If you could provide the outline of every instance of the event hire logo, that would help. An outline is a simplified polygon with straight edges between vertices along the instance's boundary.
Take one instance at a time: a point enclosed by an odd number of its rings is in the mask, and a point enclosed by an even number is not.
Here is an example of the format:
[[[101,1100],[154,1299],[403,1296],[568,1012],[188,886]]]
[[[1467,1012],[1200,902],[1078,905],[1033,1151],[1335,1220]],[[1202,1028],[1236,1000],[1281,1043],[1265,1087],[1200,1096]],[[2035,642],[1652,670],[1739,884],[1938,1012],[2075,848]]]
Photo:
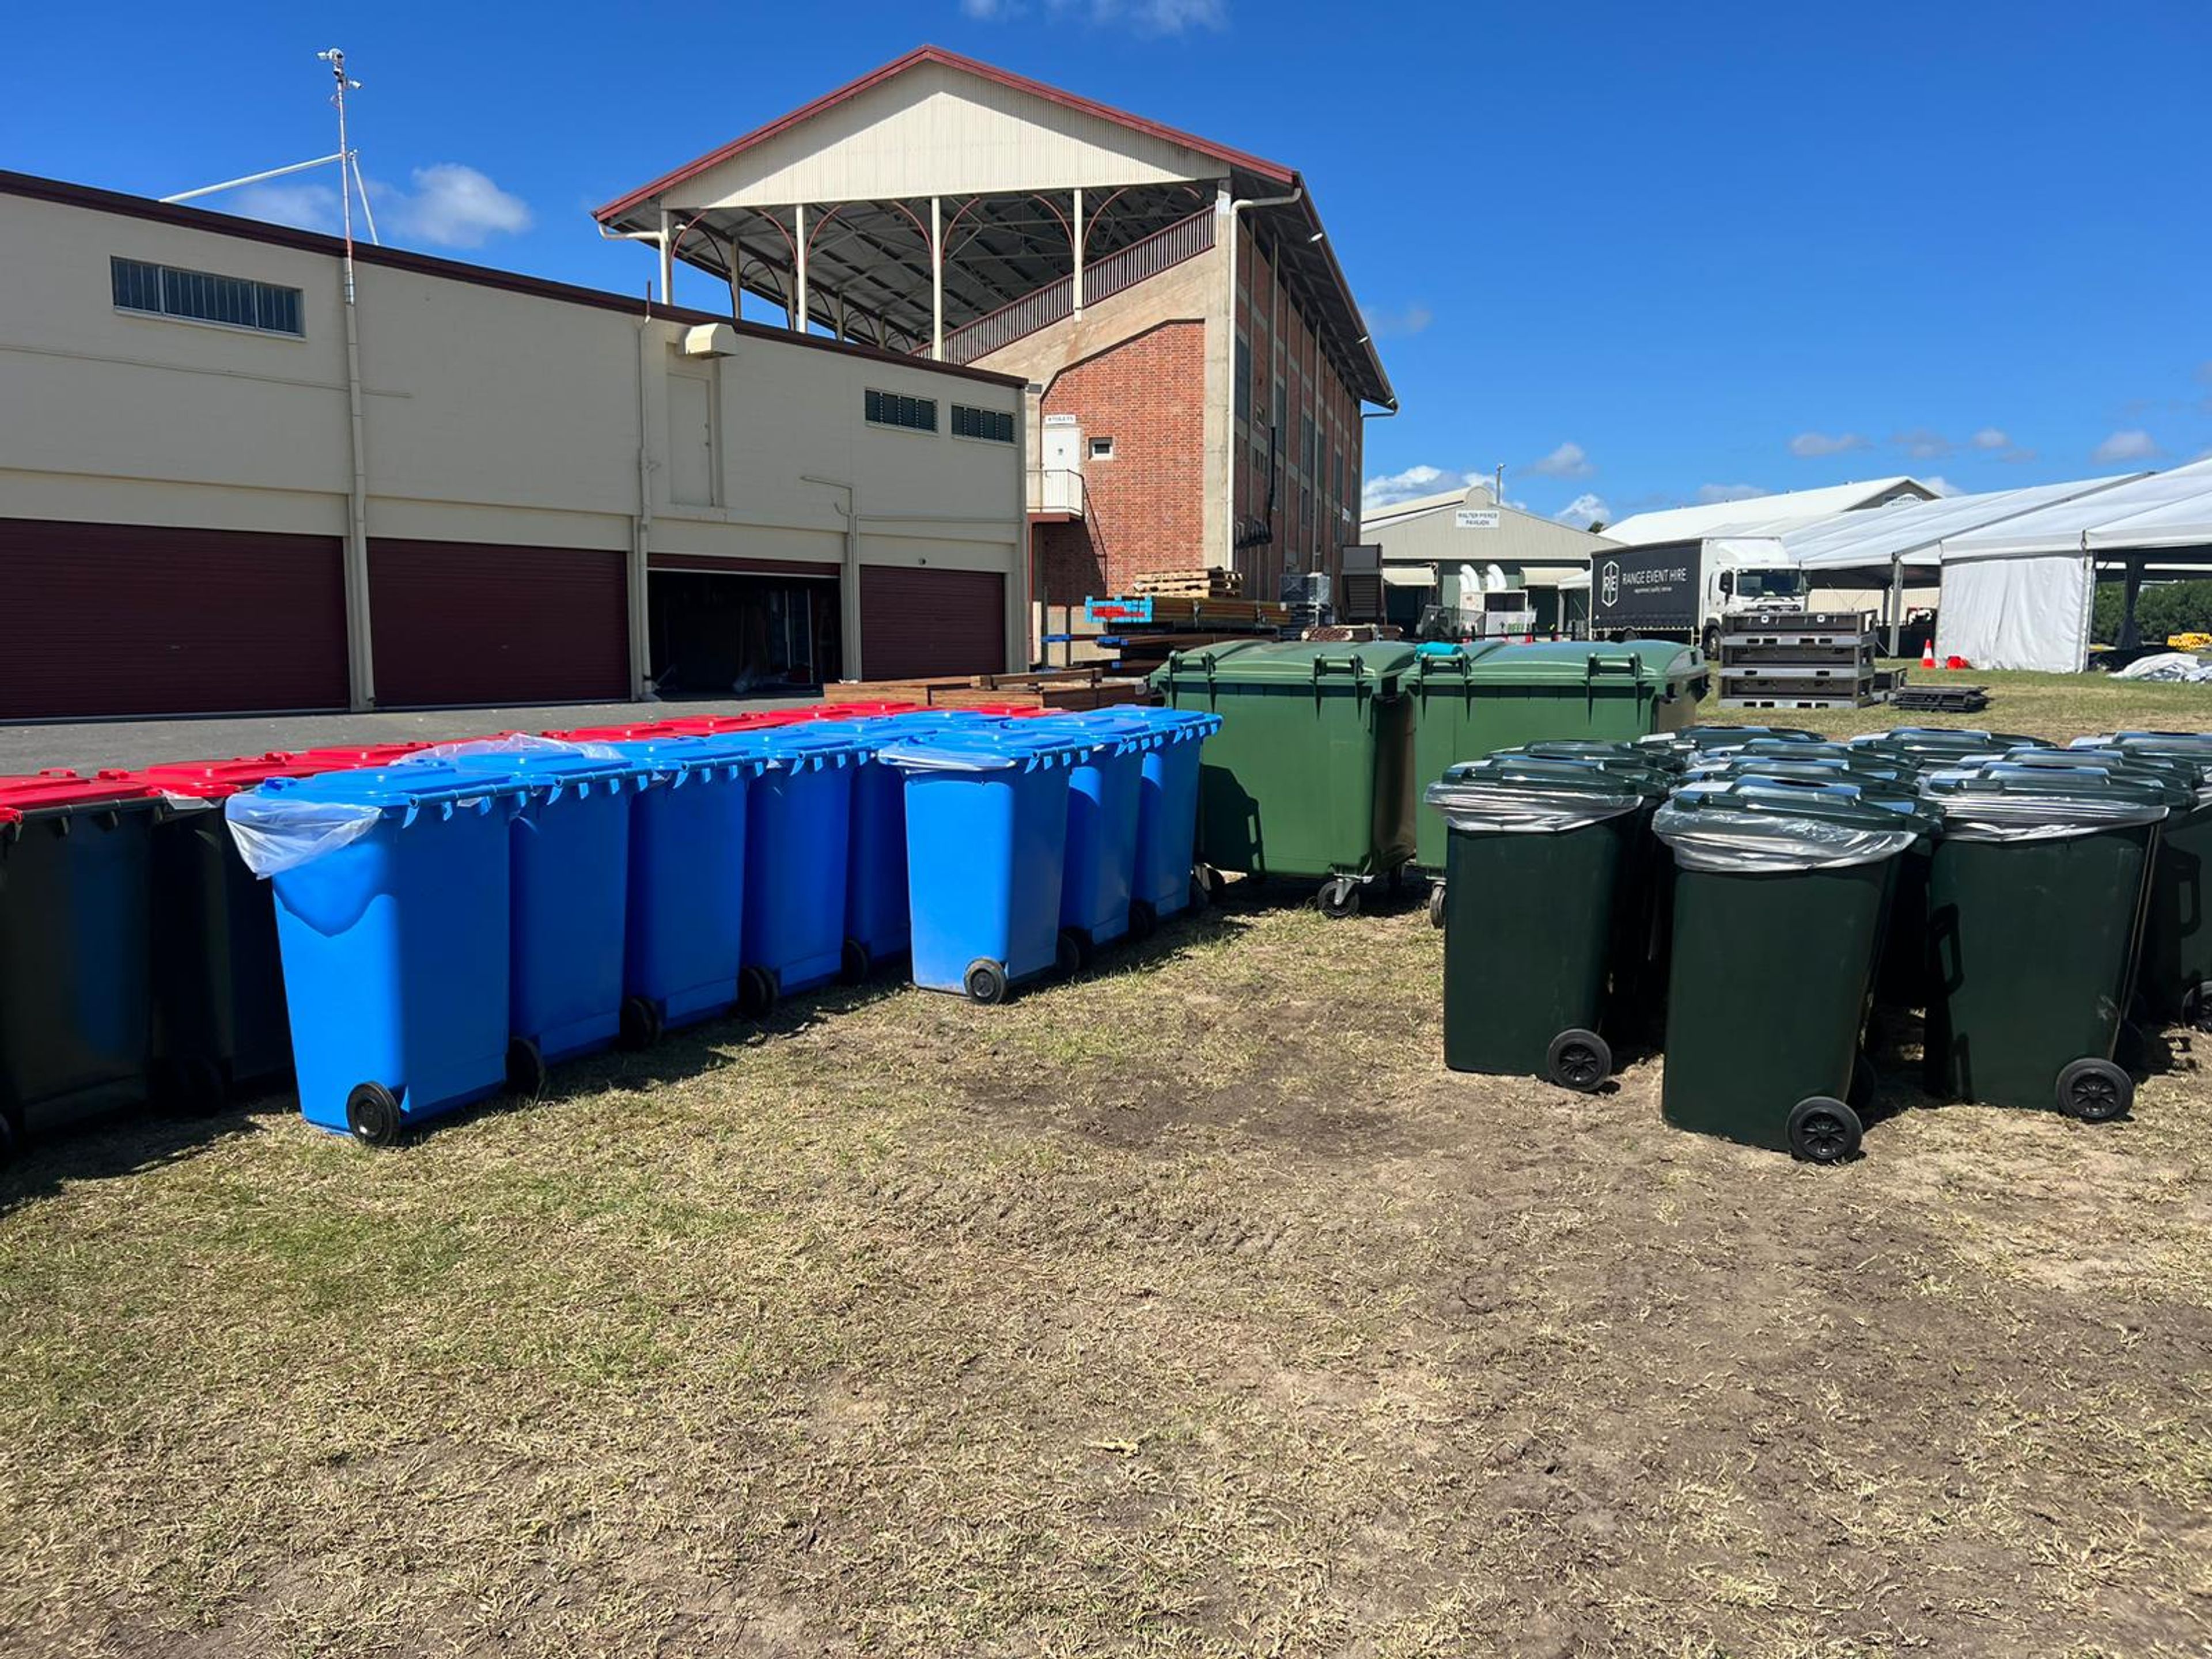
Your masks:
[[[1601,599],[1604,605],[1611,606],[1618,603],[1620,584],[1620,568],[1617,561],[1608,560],[1601,569]]]

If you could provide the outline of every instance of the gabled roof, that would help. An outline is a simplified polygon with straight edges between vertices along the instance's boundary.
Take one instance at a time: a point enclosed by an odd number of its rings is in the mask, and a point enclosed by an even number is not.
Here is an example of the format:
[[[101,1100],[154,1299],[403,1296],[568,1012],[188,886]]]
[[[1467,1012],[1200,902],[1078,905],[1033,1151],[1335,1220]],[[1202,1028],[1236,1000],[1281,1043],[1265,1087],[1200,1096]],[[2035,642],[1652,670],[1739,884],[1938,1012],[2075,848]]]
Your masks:
[[[1607,538],[1627,545],[1647,545],[1730,535],[1771,534],[1834,514],[1870,507],[1900,492],[1917,499],[1935,499],[1935,491],[1909,476],[1900,475],[1883,478],[1638,514],[1608,526]]]
[[[1297,175],[1285,167],[942,48],[927,44],[884,65],[728,143],[595,210],[594,216],[604,223],[611,222],[648,200],[915,68],[933,64],[969,73],[1004,87],[1205,155],[1230,168],[1250,173],[1281,186],[1293,184]]]
[[[1942,547],[1944,558],[1976,558],[2166,550],[2175,551],[2212,548],[2212,459],[2137,477],[2111,488],[1970,532],[1945,538]]]

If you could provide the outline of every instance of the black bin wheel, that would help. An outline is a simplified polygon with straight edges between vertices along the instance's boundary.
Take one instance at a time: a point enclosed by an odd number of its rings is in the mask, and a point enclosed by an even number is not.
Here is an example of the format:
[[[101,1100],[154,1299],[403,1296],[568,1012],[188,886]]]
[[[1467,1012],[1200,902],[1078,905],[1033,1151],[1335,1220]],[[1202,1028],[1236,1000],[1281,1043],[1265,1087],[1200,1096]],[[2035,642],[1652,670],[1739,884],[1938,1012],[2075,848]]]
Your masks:
[[[1149,900],[1138,899],[1133,901],[1130,908],[1128,934],[1132,942],[1140,943],[1157,933],[1158,923],[1156,908]]]
[[[382,1147],[396,1145],[402,1136],[403,1124],[400,1105],[392,1091],[379,1082],[367,1082],[356,1085],[348,1095],[346,1111],[348,1127],[356,1139],[366,1145]]]
[[[1446,926],[1447,896],[1445,885],[1440,881],[1431,884],[1429,893],[1426,905],[1429,921],[1433,927],[1442,929]]]
[[[981,1005],[992,1006],[1003,1002],[1008,993],[1009,986],[1006,970],[1000,963],[988,959],[980,959],[969,965],[963,977],[963,989],[968,999]]]
[[[2187,1007],[2187,1022],[2197,1030],[2212,1030],[2212,981],[2197,986],[2193,994],[2193,1001]]]
[[[1613,1060],[1608,1044],[1595,1032],[1579,1028],[1570,1028],[1559,1033],[1549,1044],[1546,1073],[1550,1080],[1559,1086],[1582,1092],[1595,1091],[1613,1073]]]
[[[220,1111],[228,1102],[228,1086],[221,1066],[205,1056],[193,1056],[165,1063],[158,1068],[155,1081],[157,1103],[161,1108],[181,1118],[204,1118]]]
[[[16,1149],[17,1137],[15,1124],[4,1113],[0,1113],[0,1168],[3,1168],[13,1160]]]
[[[527,1103],[541,1097],[549,1077],[548,1068],[538,1043],[529,1038],[518,1036],[511,1039],[506,1059],[506,1078],[508,1091]]]
[[[1316,902],[1323,915],[1333,920],[1350,918],[1358,915],[1361,905],[1360,884],[1347,878],[1336,878],[1324,884],[1317,895]]]
[[[874,963],[872,956],[866,945],[857,939],[848,938],[842,949],[840,978],[847,985],[859,985],[866,982],[873,972]]]
[[[767,969],[749,963],[741,969],[738,980],[737,1010],[740,1015],[755,1019],[763,1018],[773,1011],[778,999],[778,987],[775,975]]]
[[[1788,1119],[1787,1136],[1793,1155],[1819,1164],[1833,1164],[1853,1156],[1860,1147],[1863,1133],[1863,1121],[1849,1104],[1828,1097],[1814,1096],[1802,1100],[1793,1108]]]
[[[644,997],[627,996],[621,1004],[618,1042],[624,1049],[635,1052],[649,1048],[658,1042],[665,1031],[665,1018],[657,1004]]]
[[[2069,1064],[2060,1072],[2055,1089],[2059,1109],[2083,1121],[2101,1122],[2118,1117],[2130,1110],[2135,1085],[2128,1073],[2112,1061],[2102,1059],[2081,1059]]]
[[[1193,865],[1194,904],[1200,907],[1220,903],[1226,889],[1226,882],[1223,872],[1216,867],[1202,861]]]
[[[1073,928],[1064,928],[1060,931],[1056,943],[1055,968],[1061,975],[1073,975],[1089,967],[1094,950],[1087,935]]]

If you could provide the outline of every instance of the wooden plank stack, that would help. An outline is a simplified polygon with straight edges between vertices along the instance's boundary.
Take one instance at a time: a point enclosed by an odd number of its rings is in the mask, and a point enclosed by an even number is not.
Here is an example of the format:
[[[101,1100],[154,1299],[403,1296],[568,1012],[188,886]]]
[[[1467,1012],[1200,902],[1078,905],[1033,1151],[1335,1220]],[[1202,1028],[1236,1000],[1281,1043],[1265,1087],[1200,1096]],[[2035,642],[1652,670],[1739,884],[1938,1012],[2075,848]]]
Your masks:
[[[1131,579],[1128,592],[1135,596],[1149,595],[1195,599],[1240,598],[1243,591],[1241,573],[1227,568],[1204,567],[1200,568],[1139,574]]]
[[[898,680],[836,682],[824,687],[824,700],[830,702],[908,702],[932,708],[953,708],[1006,705],[1064,710],[1082,710],[1142,702],[1148,694],[1143,680],[1108,676],[1096,666],[1087,666],[1019,674],[934,677]]]

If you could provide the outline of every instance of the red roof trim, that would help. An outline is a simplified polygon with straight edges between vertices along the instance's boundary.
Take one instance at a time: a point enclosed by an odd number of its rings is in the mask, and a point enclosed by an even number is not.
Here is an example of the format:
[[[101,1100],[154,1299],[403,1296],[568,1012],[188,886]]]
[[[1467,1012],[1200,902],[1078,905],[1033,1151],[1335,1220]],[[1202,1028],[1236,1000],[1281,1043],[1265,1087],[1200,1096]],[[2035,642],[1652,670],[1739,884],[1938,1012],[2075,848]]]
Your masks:
[[[712,151],[594,210],[596,219],[607,223],[664,191],[918,66],[933,64],[963,71],[1073,111],[1104,119],[1124,129],[1187,149],[1285,185],[1296,177],[1291,168],[933,46],[923,46],[899,58]]]
[[[821,350],[994,385],[1024,387],[1024,378],[831,339],[709,313],[648,303],[642,299],[388,247],[356,244],[356,262],[556,301],[688,325],[714,324],[729,327],[741,336],[780,344]],[[335,237],[76,184],[0,169],[0,194],[153,222],[335,258],[343,257],[343,243]]]

